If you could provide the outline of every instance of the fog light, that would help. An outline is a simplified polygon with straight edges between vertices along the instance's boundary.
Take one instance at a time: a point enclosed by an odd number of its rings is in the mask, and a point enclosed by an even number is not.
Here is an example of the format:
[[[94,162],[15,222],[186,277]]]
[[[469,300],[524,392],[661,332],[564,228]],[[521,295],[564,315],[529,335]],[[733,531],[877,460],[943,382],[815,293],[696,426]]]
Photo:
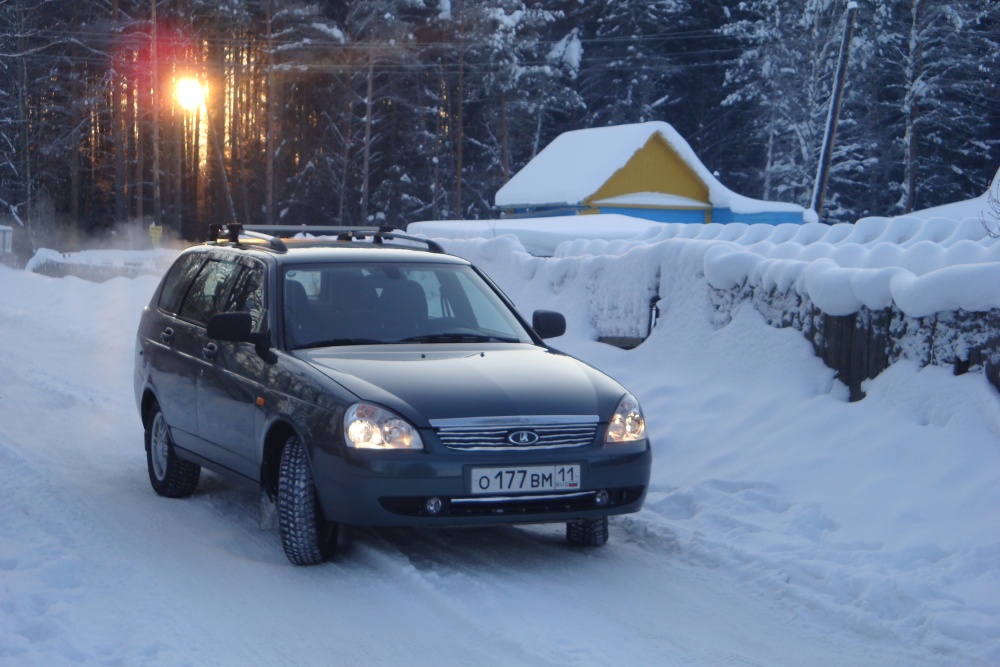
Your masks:
[[[604,506],[608,504],[609,500],[609,493],[605,490],[599,490],[595,495],[595,501],[596,505],[600,506]]]
[[[426,499],[425,506],[425,510],[428,514],[432,515],[436,515],[440,513],[443,507],[443,503],[441,499],[436,497]]]

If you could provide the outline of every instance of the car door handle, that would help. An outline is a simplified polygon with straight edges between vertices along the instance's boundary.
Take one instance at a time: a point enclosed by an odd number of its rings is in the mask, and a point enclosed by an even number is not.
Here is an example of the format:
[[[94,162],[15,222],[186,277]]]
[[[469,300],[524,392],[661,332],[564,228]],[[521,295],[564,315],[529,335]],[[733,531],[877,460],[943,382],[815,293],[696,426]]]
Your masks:
[[[203,357],[210,361],[214,360],[216,358],[218,351],[218,345],[213,342],[208,344],[202,349]]]
[[[162,343],[166,344],[170,344],[172,342],[175,332],[170,326],[162,332],[159,337]]]

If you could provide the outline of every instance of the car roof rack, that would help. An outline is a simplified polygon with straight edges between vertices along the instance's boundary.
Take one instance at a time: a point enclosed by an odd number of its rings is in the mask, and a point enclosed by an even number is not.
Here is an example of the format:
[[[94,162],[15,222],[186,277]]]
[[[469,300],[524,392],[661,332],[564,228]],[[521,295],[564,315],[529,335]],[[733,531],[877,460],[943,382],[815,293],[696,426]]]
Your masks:
[[[367,226],[363,227],[341,226],[271,225],[244,225],[240,223],[231,223],[227,225],[212,225],[209,229],[209,240],[215,242],[224,240],[237,245],[241,236],[267,241],[272,250],[283,253],[288,251],[288,247],[283,240],[301,233],[317,236],[335,236],[337,242],[347,242],[357,240],[364,240],[371,237],[375,245],[380,245],[386,240],[404,240],[424,244],[431,253],[445,254],[443,247],[435,241],[406,234],[389,226]]]

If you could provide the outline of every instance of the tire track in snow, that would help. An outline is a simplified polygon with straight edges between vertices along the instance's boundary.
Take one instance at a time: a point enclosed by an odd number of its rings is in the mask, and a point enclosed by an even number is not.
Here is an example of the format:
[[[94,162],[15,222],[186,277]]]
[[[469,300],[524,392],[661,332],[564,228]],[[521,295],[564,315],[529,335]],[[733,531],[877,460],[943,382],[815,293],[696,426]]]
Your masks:
[[[934,545],[892,551],[878,544],[850,543],[834,544],[837,527],[812,503],[788,503],[770,484],[737,483],[714,480],[690,488],[651,493],[641,514],[621,518],[619,523],[632,541],[641,548],[668,554],[693,565],[732,572],[742,582],[813,617],[818,625],[841,624],[866,637],[891,639],[903,646],[923,646],[946,660],[993,663],[998,656],[1000,629],[996,624],[997,608],[972,609],[954,592],[962,587],[1000,580],[1000,544],[972,555],[966,552],[946,553]],[[933,606],[925,604],[929,594],[938,600]]]
[[[471,537],[473,542],[482,543],[482,537],[472,535],[473,529],[459,531],[463,536],[447,530],[413,531],[401,529],[351,531],[341,543],[348,552],[337,557],[347,567],[363,566],[376,576],[390,574],[393,587],[400,594],[417,600],[442,626],[462,635],[470,662],[486,665],[561,665],[566,661],[555,661],[506,633],[491,621],[491,616],[481,612],[490,606],[490,588],[473,569],[482,558],[473,558],[471,563],[462,558],[470,553],[463,537]],[[497,531],[509,539],[514,531],[498,527]],[[475,648],[490,646],[488,654]]]

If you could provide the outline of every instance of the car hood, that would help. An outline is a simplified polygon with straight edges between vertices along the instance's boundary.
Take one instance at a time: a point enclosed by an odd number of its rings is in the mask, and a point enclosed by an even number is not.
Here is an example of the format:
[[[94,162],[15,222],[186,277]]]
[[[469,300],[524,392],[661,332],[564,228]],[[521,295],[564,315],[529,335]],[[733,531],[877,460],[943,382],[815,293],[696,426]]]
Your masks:
[[[467,344],[439,345],[399,345],[361,346],[297,351],[295,355],[313,366],[363,400],[379,403],[399,412],[421,427],[426,427],[431,420],[476,417],[547,415],[595,415],[602,421],[607,420],[625,391],[619,384],[599,371],[569,356],[538,346],[517,344],[473,345]]]

